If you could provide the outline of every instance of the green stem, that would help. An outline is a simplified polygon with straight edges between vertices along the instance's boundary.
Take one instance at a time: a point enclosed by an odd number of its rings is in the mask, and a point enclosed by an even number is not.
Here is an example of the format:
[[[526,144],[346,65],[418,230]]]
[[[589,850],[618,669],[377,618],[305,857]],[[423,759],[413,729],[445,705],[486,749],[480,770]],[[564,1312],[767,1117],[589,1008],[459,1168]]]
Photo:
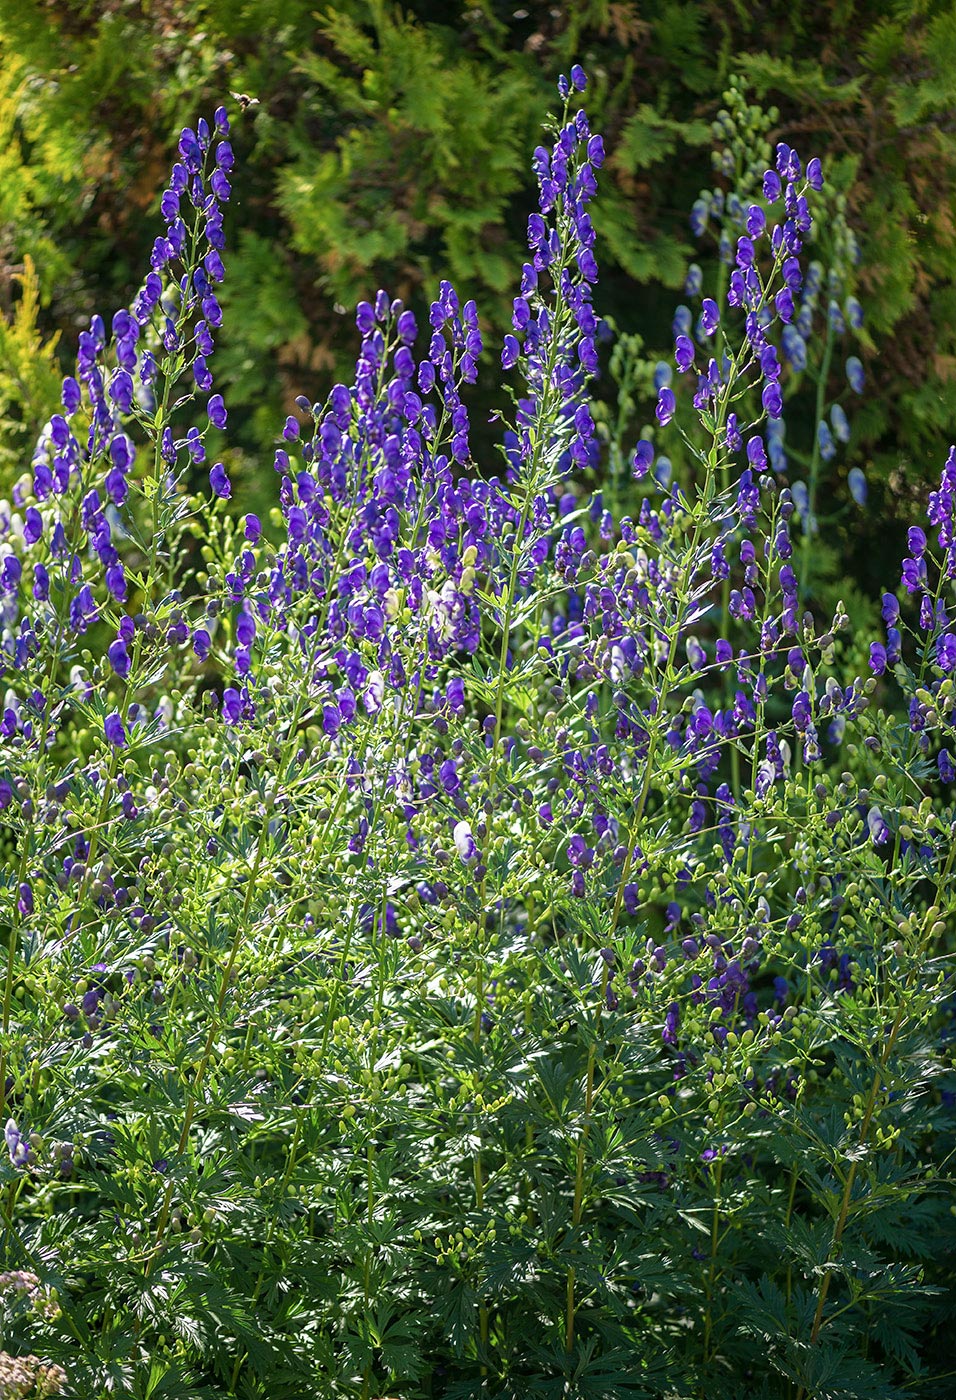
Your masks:
[[[715,1190],[711,1229],[710,1258],[705,1292],[706,1296],[703,1354],[704,1367],[708,1365],[710,1358],[710,1349],[713,1326],[713,1298],[716,1276],[716,1266],[719,1236],[720,1209],[723,1163],[723,1157],[718,1155],[715,1171]]]
[[[813,445],[810,462],[808,488],[808,517],[803,536],[802,544],[799,589],[801,599],[806,600],[815,517],[815,509],[820,460],[820,445],[818,427],[823,418],[826,401],[826,392],[835,340],[835,333],[828,314],[827,321],[827,333],[821,366],[817,380]]]

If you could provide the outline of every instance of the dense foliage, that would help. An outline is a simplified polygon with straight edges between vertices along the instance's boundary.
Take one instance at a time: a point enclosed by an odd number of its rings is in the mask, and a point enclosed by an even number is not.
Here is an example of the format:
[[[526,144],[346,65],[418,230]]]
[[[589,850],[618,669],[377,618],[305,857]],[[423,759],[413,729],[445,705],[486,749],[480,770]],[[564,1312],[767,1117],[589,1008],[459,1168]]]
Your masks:
[[[384,292],[358,305],[355,374],[287,417],[274,451],[273,543],[215,449],[230,424],[213,372],[229,263],[223,209],[237,183],[225,109],[181,134],[147,276],[129,309],[90,322],[54,413],[0,517],[6,695],[0,725],[2,1043],[7,1148],[0,1163],[2,1378],[8,1392],[100,1396],[700,1397],[869,1400],[950,1393],[943,1338],[953,1314],[953,917],[956,448],[909,532],[902,572],[890,564],[874,630],[855,628],[843,603],[808,611],[817,493],[830,479],[862,366],[844,342],[853,289],[818,279],[853,262],[820,165],[779,142],[763,170],[761,116],[732,94],[728,141],[757,143],[736,171],[740,205],[708,211],[731,236],[730,262],[714,286],[692,271],[668,363],[656,368],[655,428],[629,450],[627,392],[600,421],[614,467],[606,495],[587,487],[604,449],[587,387],[598,367],[596,184],[606,153],[578,102],[586,76],[575,66],[532,162],[539,190],[500,354],[507,409],[494,456],[475,463],[468,404],[484,360],[478,309],[445,279],[423,319]],[[814,420],[783,412],[811,373]],[[802,492],[786,457],[808,439]]]

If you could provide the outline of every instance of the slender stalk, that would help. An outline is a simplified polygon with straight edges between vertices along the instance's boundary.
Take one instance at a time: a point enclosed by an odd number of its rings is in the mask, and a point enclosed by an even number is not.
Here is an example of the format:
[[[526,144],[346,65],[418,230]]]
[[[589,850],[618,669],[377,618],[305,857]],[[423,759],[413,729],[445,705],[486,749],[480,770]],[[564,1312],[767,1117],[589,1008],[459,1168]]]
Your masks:
[[[711,1228],[709,1265],[705,1289],[706,1302],[705,1307],[703,1350],[703,1360],[705,1367],[710,1359],[710,1349],[713,1327],[713,1298],[716,1279],[716,1268],[719,1236],[720,1211],[723,1165],[723,1157],[718,1153],[715,1171],[715,1189]]]
[[[815,517],[815,508],[820,461],[820,446],[818,426],[822,420],[826,402],[826,392],[835,340],[835,333],[828,313],[827,320],[827,332],[819,375],[816,382],[817,386],[815,405],[814,437],[810,461],[808,488],[808,519],[802,542],[799,587],[800,598],[806,599]]]

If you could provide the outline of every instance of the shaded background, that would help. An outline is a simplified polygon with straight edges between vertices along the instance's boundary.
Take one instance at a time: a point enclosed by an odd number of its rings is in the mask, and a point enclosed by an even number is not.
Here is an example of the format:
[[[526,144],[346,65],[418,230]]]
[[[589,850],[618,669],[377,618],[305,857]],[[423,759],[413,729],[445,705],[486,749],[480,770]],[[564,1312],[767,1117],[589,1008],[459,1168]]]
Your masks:
[[[230,438],[251,493],[271,490],[271,444],[297,393],[322,398],[335,378],[348,376],[357,345],[351,308],[382,285],[421,312],[444,275],[478,303],[492,358],[508,321],[535,191],[529,161],[559,73],[580,60],[589,72],[588,111],[609,150],[595,213],[602,277],[595,304],[623,330],[638,331],[653,354],[668,352],[673,309],[691,258],[708,264],[691,235],[687,213],[702,188],[714,186],[711,126],[731,76],[744,80],[751,98],[780,109],[772,135],[842,171],[849,220],[863,249],[857,289],[867,317],[867,390],[841,470],[862,465],[871,483],[869,506],[846,533],[844,568],[868,591],[885,581],[887,540],[912,518],[956,431],[956,10],[950,2],[744,4],[713,0],[567,4],[327,4],[298,0],[117,0],[88,4],[46,0],[0,0],[0,486],[4,492],[27,465],[33,437],[57,398],[57,377],[92,311],[108,316],[139,286],[159,224],[158,204],[180,129],[225,101],[234,117],[234,198],[228,217],[224,328],[213,368],[230,409]],[[230,92],[246,92],[260,100],[241,120]]]

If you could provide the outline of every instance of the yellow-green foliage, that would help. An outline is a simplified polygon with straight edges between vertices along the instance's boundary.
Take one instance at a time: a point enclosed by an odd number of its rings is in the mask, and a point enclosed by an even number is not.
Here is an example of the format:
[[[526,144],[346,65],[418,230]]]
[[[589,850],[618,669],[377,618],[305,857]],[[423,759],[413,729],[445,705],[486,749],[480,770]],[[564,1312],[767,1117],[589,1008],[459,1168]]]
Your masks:
[[[56,408],[59,396],[60,374],[55,353],[59,332],[46,339],[36,325],[39,308],[39,280],[32,257],[25,255],[22,271],[14,275],[19,287],[19,294],[9,318],[0,317],[0,495],[8,496],[11,483],[29,466],[29,453],[32,440]]]

